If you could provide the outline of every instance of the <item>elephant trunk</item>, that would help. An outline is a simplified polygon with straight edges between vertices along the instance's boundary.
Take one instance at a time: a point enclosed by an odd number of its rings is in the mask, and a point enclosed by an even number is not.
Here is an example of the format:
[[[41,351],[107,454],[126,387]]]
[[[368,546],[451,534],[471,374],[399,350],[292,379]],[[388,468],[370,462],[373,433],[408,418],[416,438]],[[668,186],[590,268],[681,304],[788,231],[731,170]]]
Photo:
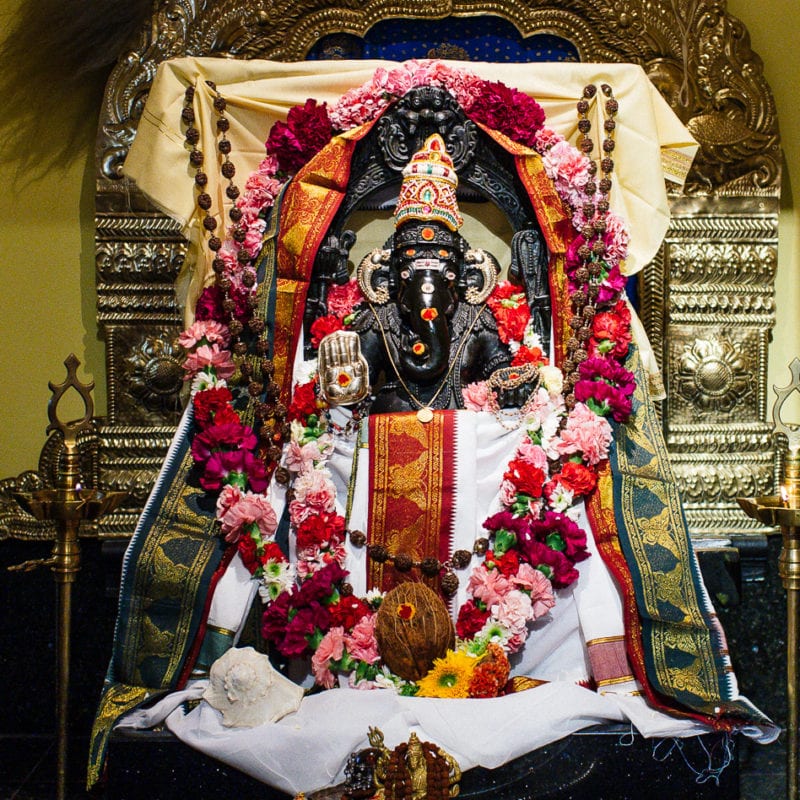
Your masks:
[[[443,376],[448,368],[450,349],[450,332],[448,322],[454,306],[454,297],[441,272],[437,271],[419,270],[405,289],[400,303],[401,313],[412,332],[403,343],[403,347],[399,355],[401,373],[416,383],[427,383]]]

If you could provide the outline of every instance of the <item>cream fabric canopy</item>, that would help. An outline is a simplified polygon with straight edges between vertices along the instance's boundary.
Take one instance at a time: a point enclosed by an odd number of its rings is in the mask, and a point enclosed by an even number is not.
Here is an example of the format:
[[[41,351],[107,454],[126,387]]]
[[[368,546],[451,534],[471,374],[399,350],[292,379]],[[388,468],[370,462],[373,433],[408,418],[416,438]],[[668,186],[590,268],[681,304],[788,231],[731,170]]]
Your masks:
[[[161,63],[123,170],[158,207],[179,222],[189,241],[199,242],[202,230],[181,119],[185,88],[196,85],[194,108],[201,137],[198,145],[205,154],[216,154],[214,95],[204,82],[211,79],[227,102],[226,116],[230,119],[231,159],[237,170],[236,182],[240,189],[265,154],[264,143],[272,124],[310,97],[333,105],[345,91],[367,82],[378,67],[392,69],[397,63],[378,61],[331,61],[287,63],[206,58],[186,58]],[[696,151],[697,144],[638,66],[627,64],[585,64],[563,63],[510,64],[449,62],[451,67],[467,69],[488,80],[497,80],[532,95],[545,109],[548,125],[574,143],[577,135],[576,103],[588,83],[611,85],[620,107],[617,117],[613,207],[631,226],[631,246],[625,272],[633,275],[654,256],[666,231],[670,215],[663,178],[682,184]],[[208,161],[205,167],[214,204],[212,211],[222,226],[225,221],[225,181]],[[597,101],[592,108],[594,137],[597,143],[602,137],[602,119]],[[191,279],[194,285],[211,281],[207,262],[204,274]]]

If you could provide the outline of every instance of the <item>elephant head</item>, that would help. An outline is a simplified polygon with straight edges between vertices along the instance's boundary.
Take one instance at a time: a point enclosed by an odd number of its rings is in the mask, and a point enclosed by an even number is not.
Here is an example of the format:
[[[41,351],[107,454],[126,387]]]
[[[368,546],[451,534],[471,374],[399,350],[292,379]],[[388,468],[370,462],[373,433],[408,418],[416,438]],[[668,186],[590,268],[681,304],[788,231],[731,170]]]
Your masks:
[[[401,332],[398,365],[403,375],[418,383],[425,383],[442,376],[448,368],[450,353],[450,321],[459,301],[457,287],[464,256],[463,238],[439,223],[413,222],[402,226],[395,233],[390,272],[395,277],[396,293],[395,300],[403,327]]]

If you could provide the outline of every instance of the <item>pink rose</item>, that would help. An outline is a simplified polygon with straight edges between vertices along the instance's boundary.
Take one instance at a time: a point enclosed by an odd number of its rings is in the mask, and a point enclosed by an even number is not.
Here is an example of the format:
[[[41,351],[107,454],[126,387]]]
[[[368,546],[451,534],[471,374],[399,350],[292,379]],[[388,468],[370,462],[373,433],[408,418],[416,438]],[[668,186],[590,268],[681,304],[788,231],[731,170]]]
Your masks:
[[[375,635],[375,614],[367,614],[355,625],[351,634],[345,636],[345,643],[349,654],[354,658],[372,664],[381,659]]]
[[[604,234],[603,240],[606,246],[606,258],[614,263],[618,263],[624,260],[627,256],[630,236],[625,221],[617,214],[613,212],[609,212],[606,217],[606,230]]]
[[[315,462],[322,460],[323,455],[320,449],[319,442],[315,440],[306,444],[301,446],[298,442],[292,441],[289,444],[286,451],[285,464],[288,469],[293,472],[304,472],[312,470]]]
[[[220,518],[230,511],[232,507],[236,505],[242,499],[243,493],[239,488],[231,485],[225,485],[222,489],[217,499],[216,507],[217,511],[217,517]]]
[[[527,622],[534,618],[531,599],[526,593],[516,590],[509,592],[497,603],[490,607],[492,616],[496,618],[500,624],[509,629],[513,635],[525,635]]]
[[[497,401],[493,391],[485,381],[475,382],[463,387],[462,392],[464,403],[466,409],[478,412],[483,411],[490,411],[497,407]]]
[[[295,496],[295,501],[308,506],[318,513],[327,513],[333,511],[336,497],[335,489],[328,471],[323,469],[312,469],[299,475],[293,485]]]
[[[413,83],[412,74],[404,65],[391,71],[386,75],[383,87],[386,93],[399,98],[412,88]]]
[[[263,538],[271,537],[276,531],[278,522],[276,515],[271,505],[264,495],[248,492],[241,495],[239,502],[229,507],[224,515],[220,517],[221,527],[227,541],[236,542],[246,528],[255,522]]]
[[[344,649],[344,631],[342,627],[333,627],[324,636],[311,660],[313,674],[317,683],[326,688],[331,689],[335,684],[335,677],[329,666],[331,661],[338,661],[343,657]]]
[[[187,350],[192,348],[196,345],[201,342],[208,345],[218,344],[226,347],[230,339],[230,334],[227,326],[212,320],[199,320],[194,323],[179,335],[179,344]]]
[[[229,352],[220,350],[219,344],[202,345],[188,355],[183,367],[189,374],[193,375],[208,368],[212,368],[218,378],[227,379],[235,372],[236,367]]]
[[[515,485],[509,480],[505,479],[501,484],[499,494],[500,502],[505,506],[511,506],[516,502],[517,490]]]
[[[561,142],[564,141],[564,137],[547,127],[545,127],[536,132],[536,150],[541,153]]]
[[[480,600],[488,607],[501,602],[513,588],[512,584],[497,569],[487,570],[484,565],[474,569],[468,583],[467,590],[470,595]]]
[[[327,301],[329,313],[336,316],[341,320],[353,312],[354,308],[365,300],[355,278],[341,286],[335,285],[330,287]]]
[[[529,464],[540,469],[546,473],[549,469],[547,455],[542,447],[533,443],[530,438],[526,436],[520,444],[517,450],[517,457]]]
[[[540,570],[533,568],[530,564],[522,563],[516,576],[512,578],[512,582],[528,593],[531,599],[533,619],[538,619],[555,606],[555,599],[551,582],[547,578]]]
[[[575,407],[568,417],[567,423],[555,444],[556,451],[561,455],[570,455],[574,453],[581,453],[586,461],[592,465],[596,465],[607,458],[612,435],[611,425],[605,418],[595,413],[583,403],[576,403]]]

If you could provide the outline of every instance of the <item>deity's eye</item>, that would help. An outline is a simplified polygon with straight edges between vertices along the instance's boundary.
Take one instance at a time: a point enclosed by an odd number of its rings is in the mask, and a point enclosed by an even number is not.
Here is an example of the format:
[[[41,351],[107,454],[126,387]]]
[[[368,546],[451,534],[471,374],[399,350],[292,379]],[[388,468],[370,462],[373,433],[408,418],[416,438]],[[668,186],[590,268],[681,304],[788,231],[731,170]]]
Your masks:
[[[439,249],[438,254],[439,256],[444,259],[449,258],[451,254],[449,250],[443,249]]]
[[[410,248],[405,251],[405,255],[408,257],[414,257],[416,254],[416,250],[412,248]]]
[[[429,227],[422,228],[421,234],[422,240],[430,242],[435,238],[435,230]]]

